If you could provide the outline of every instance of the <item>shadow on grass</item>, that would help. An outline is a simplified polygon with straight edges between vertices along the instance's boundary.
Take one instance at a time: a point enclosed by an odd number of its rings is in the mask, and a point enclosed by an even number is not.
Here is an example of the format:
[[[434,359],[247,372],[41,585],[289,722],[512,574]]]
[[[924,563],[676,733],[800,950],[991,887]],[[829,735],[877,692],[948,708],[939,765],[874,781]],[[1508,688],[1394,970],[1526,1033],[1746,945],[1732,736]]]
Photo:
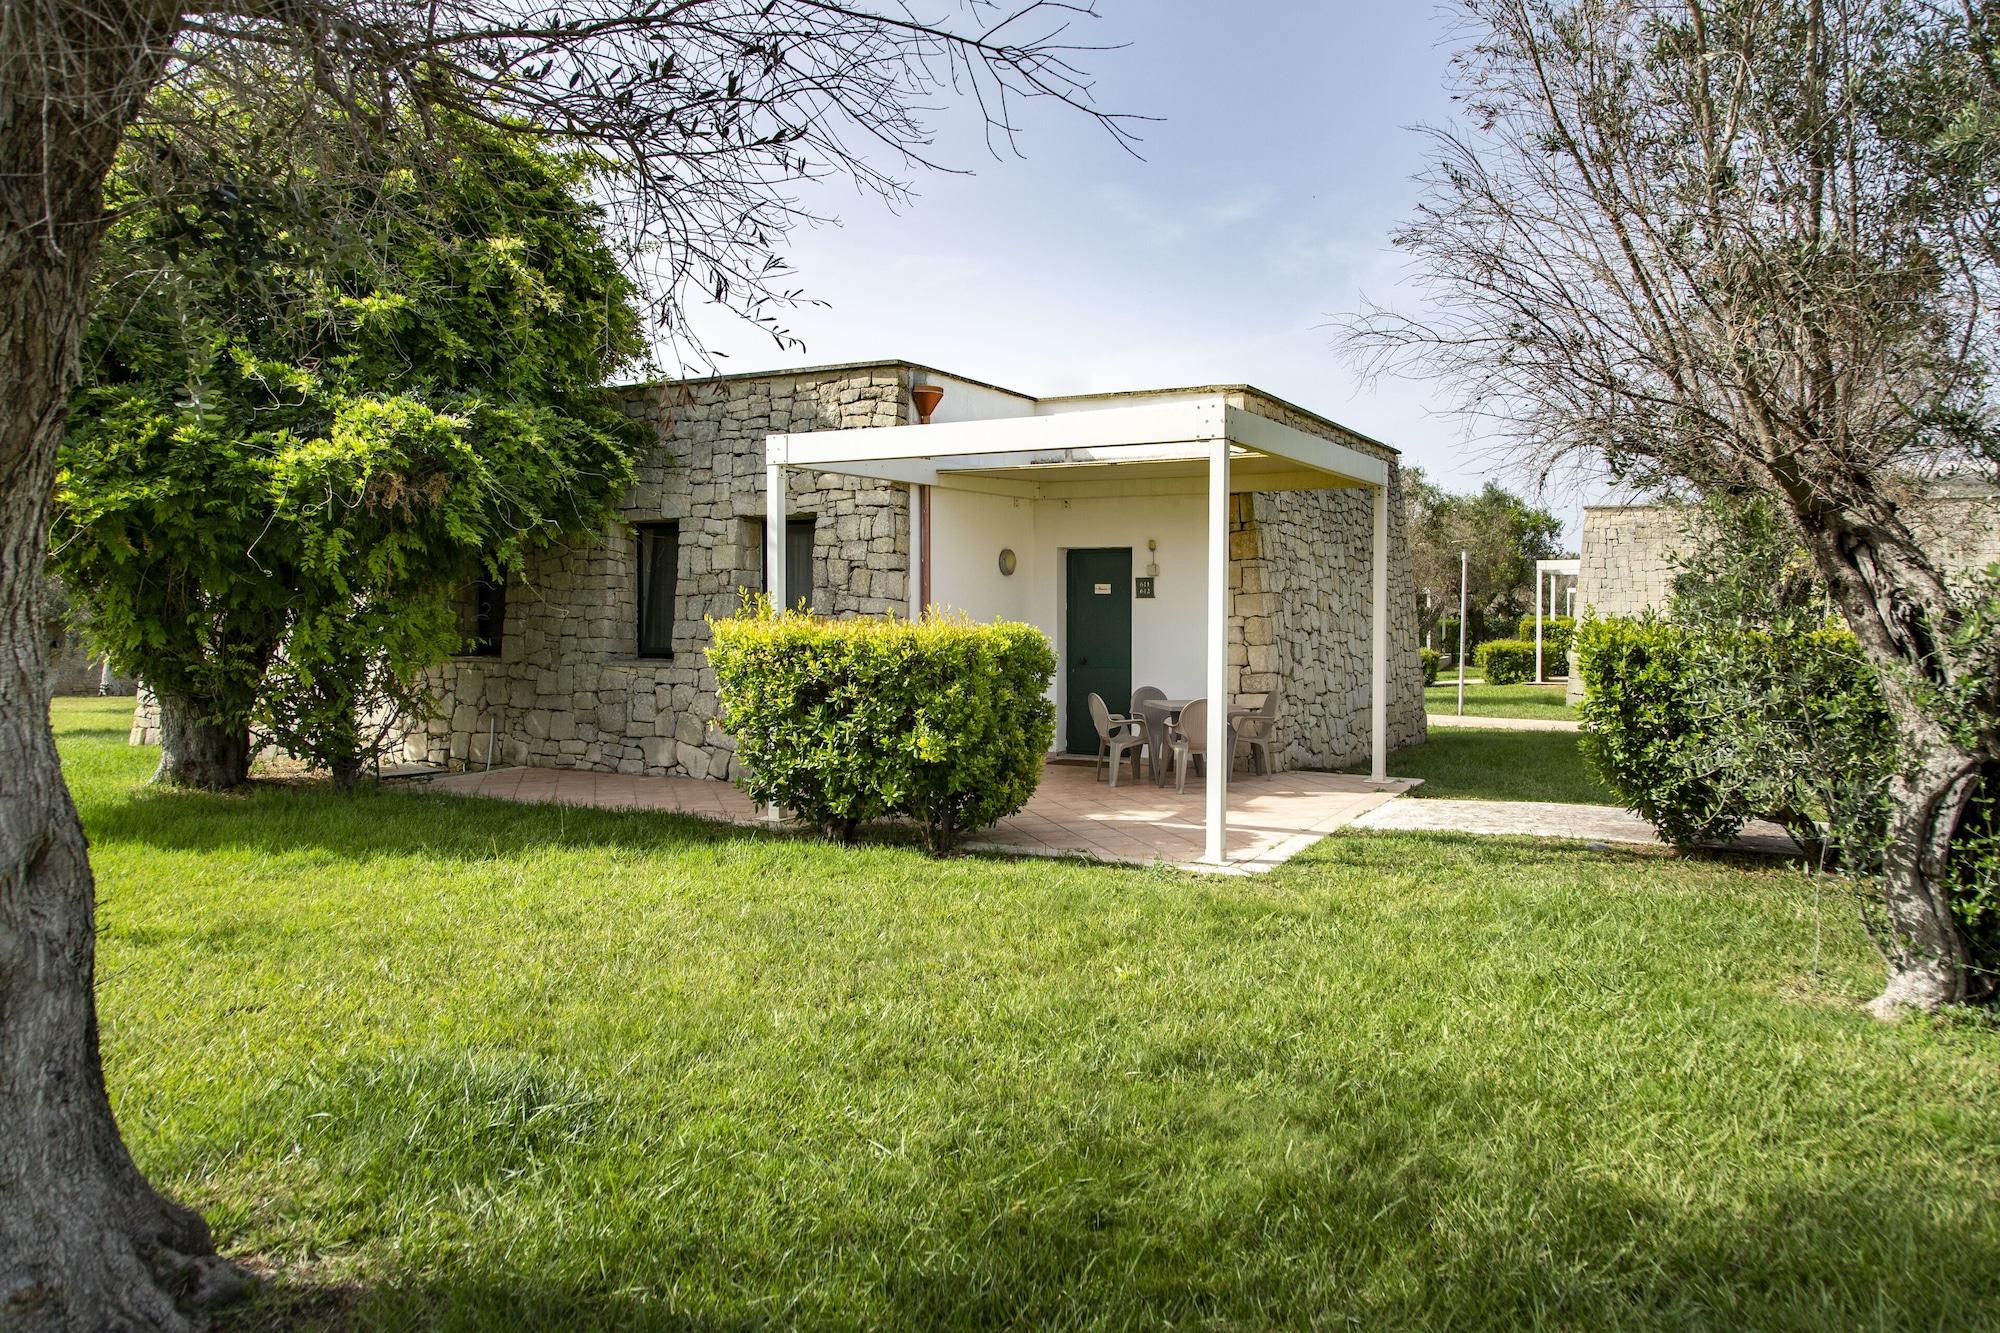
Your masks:
[[[1302,1155],[1216,1162],[1211,1142],[1197,1195],[1177,1198],[1158,1145],[1101,1136],[1083,1150],[1050,1144],[1059,1165],[1018,1189],[969,1187],[958,1172],[881,1183],[861,1178],[837,1215],[801,1218],[772,1197],[746,1197],[743,1223],[706,1228],[668,1203],[573,1237],[522,1231],[484,1214],[490,1233],[426,1258],[357,1215],[328,1221],[429,1272],[375,1284],[317,1279],[310,1267],[276,1271],[253,1299],[219,1319],[220,1333],[289,1329],[716,1330],[825,1325],[921,1329],[1015,1327],[1626,1327],[1683,1329],[1976,1327],[2000,1299],[2000,1250],[1966,1228],[1920,1179],[1819,1177],[1809,1186],[1769,1175],[1691,1191],[1668,1184],[1652,1192],[1574,1165],[1561,1141],[1482,1158],[1469,1136],[1492,1110],[1491,1089],[1429,1080],[1404,1070],[1376,1076],[1401,1085],[1390,1108],[1426,1113],[1290,1127]],[[440,1166],[433,1148],[407,1142],[372,1168],[411,1196],[463,1203],[483,1190]],[[380,1184],[356,1180],[343,1201],[362,1211]],[[753,1188],[782,1197],[793,1183],[777,1176]]]
[[[434,792],[403,784],[342,794],[320,781],[254,780],[245,791],[214,793],[144,787],[88,807],[85,823],[94,844],[130,843],[174,851],[216,852],[235,849],[274,853],[321,850],[352,860],[414,856],[478,863],[548,848],[626,849],[659,852],[700,847],[792,845],[858,851],[894,851],[926,856],[916,829],[890,820],[866,826],[853,844],[843,845],[801,825],[743,825],[686,813],[526,802]],[[1032,857],[967,848],[948,859],[1097,865],[1080,857]]]
[[[123,743],[129,735],[129,728],[124,726],[112,726],[96,727],[69,727],[63,734],[64,740],[79,739],[107,740]]]
[[[325,786],[255,782],[245,791],[223,794],[143,788],[124,799],[95,804],[86,814],[86,829],[95,845],[134,843],[164,850],[206,852],[240,849],[274,853],[321,849],[352,860],[415,856],[479,863],[548,847],[660,850],[771,839],[816,840],[807,830],[750,829],[684,814],[521,803],[419,790],[391,789],[340,794]]]

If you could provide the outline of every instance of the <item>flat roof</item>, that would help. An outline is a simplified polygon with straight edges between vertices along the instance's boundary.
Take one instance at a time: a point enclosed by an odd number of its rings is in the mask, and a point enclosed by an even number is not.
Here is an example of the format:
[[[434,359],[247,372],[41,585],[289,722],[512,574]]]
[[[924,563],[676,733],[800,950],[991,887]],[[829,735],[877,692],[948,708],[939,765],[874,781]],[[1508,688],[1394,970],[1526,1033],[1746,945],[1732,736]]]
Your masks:
[[[1248,394],[1307,418],[1365,444],[1399,455],[1401,450],[1331,418],[1245,382],[1189,385],[1038,396],[923,363],[893,357],[751,371],[732,371],[712,375],[638,381],[610,386],[617,392],[667,386],[829,375],[852,371],[893,369],[934,374],[1039,404],[1103,401],[1150,397],[1207,394]]]

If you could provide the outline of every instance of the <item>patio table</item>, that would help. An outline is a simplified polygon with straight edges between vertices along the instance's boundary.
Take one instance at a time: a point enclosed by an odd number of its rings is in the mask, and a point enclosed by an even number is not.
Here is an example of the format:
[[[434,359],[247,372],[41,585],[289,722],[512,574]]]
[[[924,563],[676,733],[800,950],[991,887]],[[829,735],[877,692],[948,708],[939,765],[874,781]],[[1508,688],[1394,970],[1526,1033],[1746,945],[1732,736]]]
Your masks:
[[[1180,714],[1194,699],[1161,698],[1144,701],[1139,706],[1139,711],[1147,724],[1149,757],[1154,763],[1156,785],[1164,785],[1167,771],[1162,746],[1153,743],[1155,736],[1163,739],[1167,728],[1177,725]],[[1247,706],[1233,705],[1228,709],[1228,720],[1232,734],[1235,720],[1249,715],[1255,711]],[[1155,716],[1161,718],[1161,723],[1156,729]],[[1199,761],[1203,756],[1194,756]]]

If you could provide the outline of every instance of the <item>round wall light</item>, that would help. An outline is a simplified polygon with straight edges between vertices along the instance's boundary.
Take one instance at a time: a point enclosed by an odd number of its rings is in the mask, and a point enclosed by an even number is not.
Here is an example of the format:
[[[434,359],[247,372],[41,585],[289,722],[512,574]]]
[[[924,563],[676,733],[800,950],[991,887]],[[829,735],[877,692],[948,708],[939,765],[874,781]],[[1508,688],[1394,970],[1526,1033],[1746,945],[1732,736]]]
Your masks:
[[[999,554],[998,567],[1003,576],[1011,576],[1017,568],[1017,560],[1015,552],[1011,549],[1002,549]]]

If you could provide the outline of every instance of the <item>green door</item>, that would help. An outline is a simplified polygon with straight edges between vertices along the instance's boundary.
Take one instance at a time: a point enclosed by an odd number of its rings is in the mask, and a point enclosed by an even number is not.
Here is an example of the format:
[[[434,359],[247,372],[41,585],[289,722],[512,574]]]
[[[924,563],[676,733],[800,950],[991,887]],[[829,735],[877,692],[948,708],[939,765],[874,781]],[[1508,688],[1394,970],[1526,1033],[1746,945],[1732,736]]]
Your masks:
[[[1132,551],[1128,548],[1074,549],[1067,552],[1065,641],[1067,714],[1065,739],[1070,753],[1096,754],[1099,739],[1088,708],[1088,694],[1099,693],[1112,713],[1125,712],[1132,692]]]

